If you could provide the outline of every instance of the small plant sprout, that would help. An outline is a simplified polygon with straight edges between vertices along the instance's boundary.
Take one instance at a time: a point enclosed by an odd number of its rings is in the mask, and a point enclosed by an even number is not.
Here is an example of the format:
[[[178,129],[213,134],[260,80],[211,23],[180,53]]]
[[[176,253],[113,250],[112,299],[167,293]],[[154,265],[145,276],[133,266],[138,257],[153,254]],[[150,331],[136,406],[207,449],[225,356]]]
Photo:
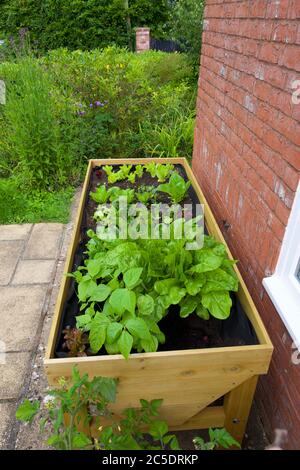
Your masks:
[[[155,178],[156,176],[156,164],[154,163],[149,163],[144,166],[144,167],[146,171],[150,174],[152,178]]]
[[[163,183],[165,182],[167,178],[170,174],[173,169],[174,171],[174,165],[170,164],[165,165],[159,164],[157,164],[156,167],[156,177],[158,178],[158,182]]]
[[[141,178],[143,176],[144,170],[143,166],[141,165],[136,165],[135,169],[135,173],[138,178]]]
[[[134,184],[136,180],[136,173],[130,173],[127,178],[127,179],[130,183]]]

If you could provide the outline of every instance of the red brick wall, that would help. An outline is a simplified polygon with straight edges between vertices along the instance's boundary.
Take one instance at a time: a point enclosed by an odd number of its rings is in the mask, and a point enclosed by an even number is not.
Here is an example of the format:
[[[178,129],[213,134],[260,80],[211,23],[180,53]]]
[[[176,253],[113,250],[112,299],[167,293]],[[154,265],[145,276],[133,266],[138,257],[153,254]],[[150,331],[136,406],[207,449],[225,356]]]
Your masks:
[[[300,449],[300,367],[291,363],[291,339],[262,285],[262,279],[274,272],[300,173],[300,106],[292,103],[292,83],[300,77],[300,0],[206,0],[205,20],[198,95],[193,167],[235,257],[240,260],[239,267],[275,345],[275,351],[269,375],[260,380],[257,397],[266,430],[270,431],[276,427],[286,428],[289,432],[289,447]]]

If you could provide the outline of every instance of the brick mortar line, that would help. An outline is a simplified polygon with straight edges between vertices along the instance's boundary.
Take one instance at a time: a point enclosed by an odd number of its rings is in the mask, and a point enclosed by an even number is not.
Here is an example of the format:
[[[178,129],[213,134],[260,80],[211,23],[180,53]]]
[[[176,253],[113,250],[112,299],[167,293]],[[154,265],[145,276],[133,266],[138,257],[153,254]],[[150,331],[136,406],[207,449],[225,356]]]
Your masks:
[[[230,99],[236,104],[247,111],[247,113],[252,114],[262,123],[267,126],[271,129],[277,134],[282,137],[293,147],[298,150],[300,146],[298,146],[289,140],[288,137],[282,134],[277,130],[272,127],[268,124],[261,120],[261,118],[257,116],[254,112],[252,113],[243,105],[237,101],[227,94],[216,85],[212,85],[207,79],[204,80],[214,87],[225,96]],[[251,92],[249,91],[253,96],[256,100],[262,103],[267,104],[276,111],[281,112],[285,116],[291,119],[291,117],[283,113],[279,109],[275,108],[266,101],[264,101],[257,97]],[[212,73],[219,79],[225,79],[218,75],[213,71],[204,65],[200,66]],[[221,104],[218,100],[214,98],[208,93],[204,90],[210,97],[222,107],[225,107],[225,105]],[[245,90],[239,87],[229,80],[225,80],[234,85],[237,90],[243,90],[247,94]],[[264,143],[268,148],[274,152],[279,156],[282,157],[281,154]],[[243,124],[253,135],[253,131],[244,124]],[[260,137],[254,134],[258,139],[262,141]],[[294,168],[292,164],[287,161],[290,166]],[[232,113],[226,108],[231,115]],[[300,122],[294,121],[298,124]]]
[[[22,240],[22,248],[19,255],[18,259],[12,274],[8,283],[7,286],[10,286],[15,275],[20,261],[21,260],[24,253],[27,245],[29,241],[31,235],[35,224],[32,224],[29,231],[28,232],[27,236]]]
[[[52,278],[46,291],[41,308],[41,313],[38,322],[38,327],[34,338],[32,351],[30,352],[30,356],[25,368],[25,374],[24,381],[19,394],[18,398],[12,401],[16,408],[22,401],[25,398],[30,387],[32,376],[32,371],[34,363],[38,354],[38,346],[39,346],[43,329],[45,320],[49,306],[54,286],[53,287],[58,268],[58,264],[63,244],[64,236],[67,229],[67,224],[63,224],[63,226],[58,244],[57,255],[55,259],[56,263],[52,273]],[[15,416],[12,416],[6,428],[9,432],[7,440],[7,447],[14,450],[16,446],[16,442],[21,423],[16,420]]]
[[[253,210],[259,210],[259,209],[255,204],[252,199],[247,196],[247,199],[251,206]],[[206,120],[220,133],[219,129],[206,117],[204,115],[204,119]],[[263,202],[271,213],[275,212],[269,207],[267,203],[263,200]],[[241,171],[237,164],[236,164],[234,160],[231,160],[233,164],[238,171]],[[287,225],[280,221],[278,217],[274,214],[273,215],[274,218],[281,223],[286,226]],[[258,194],[256,188],[253,187],[249,181],[249,184],[256,194]],[[233,178],[233,179],[240,188],[240,183],[237,179]],[[274,234],[274,236],[281,244],[282,240],[278,238],[276,234]],[[266,227],[270,229],[273,232],[268,222],[266,222]],[[255,170],[255,167],[254,167],[249,164],[248,164],[251,169]],[[258,177],[261,179],[265,184],[265,182],[261,176]],[[226,142],[227,142],[234,148],[229,142],[225,137]],[[243,144],[245,145],[249,148],[245,143]],[[221,195],[220,191],[218,193]]]
[[[276,67],[276,65],[279,65],[278,63],[269,62],[254,55],[244,53],[231,49],[226,49],[223,47],[215,45],[205,41],[201,44],[208,45],[217,49],[220,49],[227,52],[231,52],[240,56],[254,58],[258,61],[265,64]],[[227,33],[223,33],[219,31],[205,31],[214,34],[219,34],[223,36],[230,36],[244,41],[248,39],[254,41],[258,42],[262,42],[265,44],[269,44],[273,42],[269,40],[262,40],[244,37],[245,36],[239,36]],[[283,70],[287,72],[293,72],[300,75],[300,71],[294,70],[296,69],[291,69],[284,65],[280,65]],[[293,45],[300,48],[300,44],[284,43],[277,42],[277,44]],[[261,47],[264,44],[260,44]],[[278,89],[282,90],[281,88]]]

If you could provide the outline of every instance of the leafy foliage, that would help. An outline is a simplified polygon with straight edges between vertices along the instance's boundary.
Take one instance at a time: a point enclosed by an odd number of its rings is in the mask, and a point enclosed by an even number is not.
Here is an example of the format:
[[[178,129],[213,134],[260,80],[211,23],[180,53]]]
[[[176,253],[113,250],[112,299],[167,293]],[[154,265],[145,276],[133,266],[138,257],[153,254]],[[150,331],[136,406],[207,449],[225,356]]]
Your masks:
[[[184,198],[189,188],[191,183],[188,181],[187,183],[178,173],[174,172],[170,178],[168,183],[162,184],[158,186],[157,190],[163,192],[164,192],[170,195],[174,203],[178,203],[181,202]]]
[[[183,117],[194,107],[192,86],[188,82],[191,71],[187,58],[183,55],[151,52],[141,55],[132,54],[122,49],[110,48],[103,51],[82,52],[78,51],[71,53],[66,50],[53,51],[43,58],[22,57],[14,63],[0,63],[0,76],[7,84],[7,105],[0,107],[0,124],[2,133],[0,143],[0,177],[20,176],[19,182],[21,191],[36,190],[52,192],[78,182],[87,159],[91,157],[109,158],[113,155],[128,157],[152,155],[152,150],[157,144],[157,137],[141,130],[155,127],[159,115],[160,125],[176,126],[172,116],[179,111]],[[191,144],[182,140],[173,153],[191,157]],[[142,169],[140,165],[133,177],[129,171],[129,178],[133,180],[140,177]],[[114,184],[121,175],[110,174],[110,183]]]
[[[209,236],[205,236],[203,248],[191,251],[186,249],[187,239],[153,240],[149,239],[127,240],[119,239],[108,241],[101,240],[93,231],[89,231],[90,240],[87,246],[88,257],[84,266],[79,267],[73,275],[78,283],[78,294],[83,314],[77,317],[77,326],[88,332],[91,346],[94,353],[98,353],[103,346],[109,354],[121,353],[126,359],[132,350],[151,352],[156,351],[159,343],[165,343],[165,336],[157,324],[167,314],[170,305],[180,305],[180,316],[184,318],[195,312],[201,319],[208,319],[210,314],[219,319],[225,319],[229,316],[232,303],[229,291],[238,291],[238,282],[235,272],[232,268],[235,262],[228,259],[225,247]]]
[[[240,443],[235,440],[228,432],[225,428],[220,429],[214,429],[216,430],[210,429],[209,434],[210,442],[204,442],[203,438],[197,437],[193,440],[196,450],[212,450],[216,448],[221,447],[225,449],[228,449],[234,446],[234,447],[241,448]]]
[[[131,32],[127,30],[126,17],[130,16],[131,27],[133,33],[135,27],[146,25],[152,28],[153,35],[162,36],[164,32],[164,27],[169,15],[169,8],[166,0],[130,0],[130,7],[128,13],[125,9],[124,0],[87,0],[60,0],[58,9],[57,0],[30,0],[25,2],[18,0],[3,1],[0,10],[0,29],[8,35],[16,35],[20,28],[28,27],[31,42],[36,43],[39,50],[44,51],[61,47],[66,47],[70,49],[93,49],[114,44],[121,46],[129,46],[132,41]]]
[[[124,410],[119,421],[114,420],[109,408],[109,404],[116,402],[117,388],[117,380],[105,377],[94,377],[91,381],[86,374],[81,376],[76,365],[72,371],[72,376],[69,382],[64,378],[59,379],[59,388],[51,390],[47,392],[51,399],[43,406],[37,401],[31,402],[27,399],[20,405],[16,413],[16,419],[29,423],[41,412],[40,425],[41,431],[50,433],[46,443],[58,450],[76,450],[83,449],[106,450],[181,450],[176,435],[170,434],[167,423],[159,419],[159,409],[163,402],[160,398],[149,401],[141,399],[139,408],[129,408]],[[209,430],[211,442],[206,443],[200,438],[194,439],[196,449],[205,450],[211,450],[218,445],[228,449],[231,445],[240,446],[224,429]],[[92,419],[97,421],[99,434],[95,439],[91,439],[88,430],[89,425]],[[101,418],[110,420],[111,424],[102,425]],[[87,429],[87,435],[78,429]],[[67,414],[68,420],[64,419]]]

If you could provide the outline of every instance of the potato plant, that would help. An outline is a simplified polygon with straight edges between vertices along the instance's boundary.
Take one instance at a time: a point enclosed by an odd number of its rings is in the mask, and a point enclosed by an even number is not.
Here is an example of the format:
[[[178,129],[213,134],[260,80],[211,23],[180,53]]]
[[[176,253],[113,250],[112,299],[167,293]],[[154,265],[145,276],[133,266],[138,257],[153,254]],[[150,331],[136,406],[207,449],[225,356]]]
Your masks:
[[[176,239],[175,235],[177,222],[176,218],[167,217],[170,228],[170,239],[130,238],[130,229],[128,238],[103,239],[97,231],[89,230],[85,262],[71,275],[75,278],[78,286],[77,290],[80,307],[80,312],[76,318],[77,328],[88,334],[91,354],[105,353],[112,354],[120,353],[127,359],[131,351],[144,352],[155,352],[164,341],[168,331],[161,331],[160,322],[168,313],[171,306],[177,305],[180,317],[185,318],[193,314],[207,321],[211,316],[224,321],[230,314],[232,303],[230,292],[238,291],[238,280],[233,268],[235,261],[229,259],[224,245],[218,242],[211,236],[205,235],[203,247],[195,250],[188,250],[187,245],[191,240],[187,238]],[[117,186],[100,185],[90,197],[99,204],[94,216],[97,223],[108,229],[113,211],[118,211],[118,201],[120,196],[127,198],[128,203],[144,200],[141,196],[142,192],[132,188],[122,189]],[[165,177],[170,172],[169,182],[153,187],[156,197],[163,192],[169,193],[172,201],[180,202],[186,195],[189,185],[175,170],[173,166],[152,163],[144,166],[144,171],[151,172],[156,179]],[[120,173],[124,179],[137,170],[131,165],[125,165],[115,172],[112,167],[104,167],[108,177]],[[145,204],[151,197],[151,191],[145,191]],[[129,229],[131,220],[130,216],[125,222]],[[191,219],[188,223],[193,224],[197,219]],[[112,205],[103,204],[111,201]]]

